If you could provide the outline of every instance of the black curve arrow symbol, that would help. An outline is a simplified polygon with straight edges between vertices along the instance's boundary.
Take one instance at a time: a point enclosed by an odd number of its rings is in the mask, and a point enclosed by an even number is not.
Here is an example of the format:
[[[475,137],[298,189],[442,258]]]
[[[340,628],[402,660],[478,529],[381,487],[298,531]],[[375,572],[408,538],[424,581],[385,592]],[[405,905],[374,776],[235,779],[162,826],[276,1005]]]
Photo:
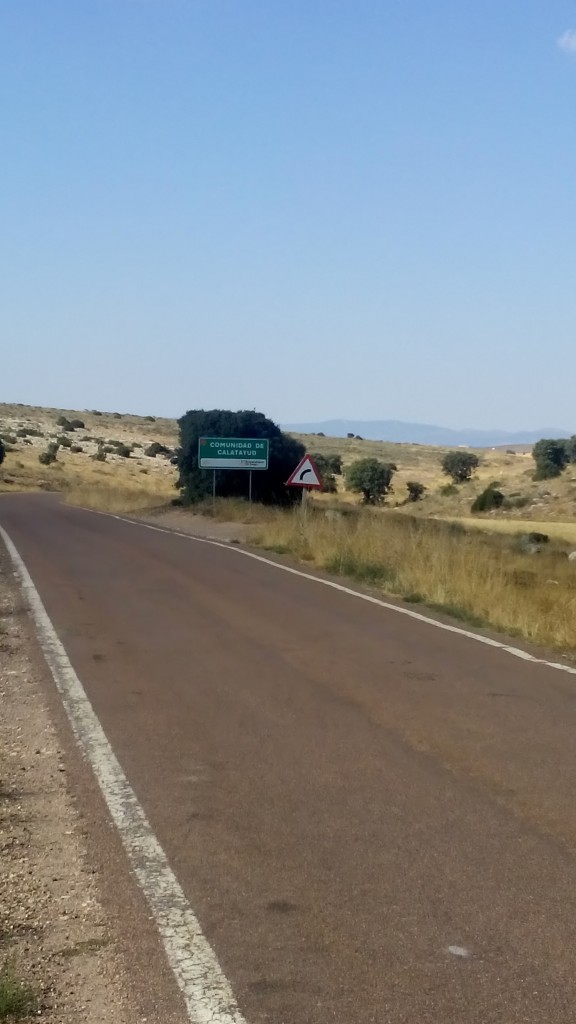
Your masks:
[[[300,474],[299,475],[299,480],[302,481],[305,475],[310,473],[312,472],[311,468],[307,468],[303,470],[302,470]]]

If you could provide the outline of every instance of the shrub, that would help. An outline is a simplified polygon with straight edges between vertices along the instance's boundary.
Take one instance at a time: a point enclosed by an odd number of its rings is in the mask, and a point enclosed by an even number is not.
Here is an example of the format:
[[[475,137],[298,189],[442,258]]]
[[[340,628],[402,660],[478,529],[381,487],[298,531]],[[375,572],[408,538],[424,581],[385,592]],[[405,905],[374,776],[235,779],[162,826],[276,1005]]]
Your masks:
[[[3,442],[1,438],[0,439],[0,464],[1,466],[5,459],[6,450]]]
[[[16,436],[23,438],[30,436],[31,437],[42,437],[44,436],[42,431],[36,428],[30,427],[24,427],[16,430]]]
[[[0,439],[9,444],[13,445],[17,443],[17,436],[7,433],[5,433],[0,435]]]
[[[149,415],[147,416],[145,416],[144,419],[146,422],[150,422],[152,423],[156,422],[156,417]]]
[[[452,483],[443,485],[440,489],[439,492],[442,496],[447,497],[452,496],[458,493],[458,488]]]
[[[95,461],[106,462],[107,452],[103,447],[99,447],[97,452],[89,457]]]
[[[38,457],[41,464],[45,465],[49,465],[57,460],[58,444],[55,442],[50,442],[45,452],[40,453]]]
[[[64,416],[60,416],[56,421],[57,425],[61,427],[63,431],[70,432],[74,432],[74,427],[73,423]]]
[[[117,413],[119,412],[115,412],[113,413],[112,414],[113,418],[121,419],[123,414]]]
[[[97,410],[92,410],[92,415],[100,417],[104,414],[101,411]]]
[[[70,438],[65,435],[61,435],[56,438],[58,444],[62,447],[71,448],[72,442]]]
[[[441,464],[443,472],[452,478],[455,485],[470,480],[473,472],[479,465],[479,461],[478,456],[471,452],[454,450],[445,454],[442,460]]]
[[[123,443],[118,443],[116,446],[116,454],[124,458],[129,458],[132,452],[132,448]]]
[[[76,454],[84,452],[83,451],[83,447],[79,445],[75,444],[70,446],[70,450],[71,452]]]
[[[346,483],[349,490],[362,494],[364,504],[377,504],[382,502],[391,489],[392,479],[397,467],[393,464],[384,463],[374,458],[366,458],[355,462],[346,470]]]
[[[473,513],[490,511],[502,507],[505,499],[503,493],[490,485],[476,497],[471,506],[471,510]]]
[[[170,453],[169,448],[159,442],[152,442],[149,447],[144,450],[144,455],[150,457],[155,457],[160,454],[163,455],[169,455]]]
[[[71,425],[74,429],[85,429],[85,422],[80,419],[76,418],[70,421]]]
[[[415,481],[408,481],[406,485],[408,492],[408,502],[412,502],[414,503],[419,501],[423,498],[426,488],[422,483]]]
[[[533,446],[532,456],[536,464],[536,468],[533,479],[538,480],[550,479],[559,476],[566,467],[570,459],[568,450],[569,442],[561,439],[541,439]]]
[[[345,436],[349,439],[354,439],[355,435],[353,434],[355,433],[349,432]]]

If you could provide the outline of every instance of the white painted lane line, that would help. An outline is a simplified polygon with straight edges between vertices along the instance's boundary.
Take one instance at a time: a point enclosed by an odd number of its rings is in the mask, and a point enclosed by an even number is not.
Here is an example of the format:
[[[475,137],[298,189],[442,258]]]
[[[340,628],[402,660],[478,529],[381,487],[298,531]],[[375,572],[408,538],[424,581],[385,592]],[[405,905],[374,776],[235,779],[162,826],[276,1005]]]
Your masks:
[[[5,530],[0,525],[0,534],[10,555],[33,617],[41,646],[59,692],[76,738],[93,770],[114,823],[121,837],[132,867],[148,903],[162,939],[168,961],[183,994],[189,1018],[195,1024],[247,1024],[237,1006],[230,986],[208,942],[128,781],[109,743],[97,717],[58,637],[23,560]]]
[[[112,518],[133,526],[147,529],[173,536],[197,543],[211,545],[270,566],[277,570],[297,576],[372,604],[441,630],[461,636],[503,651],[510,655],[525,661],[576,676],[576,668],[568,665],[538,658],[520,649],[496,640],[453,625],[441,622],[416,611],[362,593],[339,583],[319,577],[301,570],[279,563],[233,544],[227,543],[210,538],[204,538],[138,521],[131,520],[119,515],[81,507],[83,511]]]

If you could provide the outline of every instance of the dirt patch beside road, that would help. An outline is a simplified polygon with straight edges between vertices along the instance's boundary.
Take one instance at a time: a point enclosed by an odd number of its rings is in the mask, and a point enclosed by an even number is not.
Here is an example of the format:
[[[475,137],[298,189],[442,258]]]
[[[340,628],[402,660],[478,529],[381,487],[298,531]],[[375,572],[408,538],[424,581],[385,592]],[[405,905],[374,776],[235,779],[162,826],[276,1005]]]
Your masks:
[[[174,508],[156,511],[152,513],[138,513],[138,519],[146,523],[195,536],[219,540],[230,543],[247,543],[255,527],[241,522],[227,522],[201,515],[194,514],[187,510]]]
[[[81,1021],[85,1024],[132,1024],[146,1020],[131,1005],[126,969],[99,898],[98,881],[87,860],[78,814],[68,791],[66,768],[53,725],[41,695],[40,676],[42,669],[31,655],[33,641],[32,629],[6,553],[0,549],[0,971],[7,966],[11,975],[32,988],[36,999],[28,1019],[37,1019],[39,1015],[51,1024],[65,1024]]]

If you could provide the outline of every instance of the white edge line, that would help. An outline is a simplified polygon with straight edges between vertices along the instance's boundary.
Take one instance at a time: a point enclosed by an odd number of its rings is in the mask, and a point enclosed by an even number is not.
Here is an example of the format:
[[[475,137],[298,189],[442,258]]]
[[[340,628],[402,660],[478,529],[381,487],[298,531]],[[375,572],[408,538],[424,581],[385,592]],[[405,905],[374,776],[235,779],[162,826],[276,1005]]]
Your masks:
[[[115,514],[78,506],[72,506],[78,509],[111,518],[140,528],[144,528],[198,543],[211,545],[270,566],[276,569],[305,579],[375,605],[384,609],[447,632],[462,636],[480,643],[503,651],[521,660],[576,676],[576,667],[535,657],[523,650],[486,636],[437,620],[408,608],[379,599],[328,579],[323,578],[275,561],[228,542],[223,542],[213,538],[205,538],[131,519]]]
[[[179,884],[135,794],[123,772],[49,617],[24,562],[5,530],[0,525],[0,533],[11,558],[34,621],[41,646],[63,703],[75,736],[93,770],[113,821],[120,835],[132,867],[148,903],[162,939],[168,961],[184,998],[189,1019],[195,1024],[247,1024],[237,1006],[230,986]]]

